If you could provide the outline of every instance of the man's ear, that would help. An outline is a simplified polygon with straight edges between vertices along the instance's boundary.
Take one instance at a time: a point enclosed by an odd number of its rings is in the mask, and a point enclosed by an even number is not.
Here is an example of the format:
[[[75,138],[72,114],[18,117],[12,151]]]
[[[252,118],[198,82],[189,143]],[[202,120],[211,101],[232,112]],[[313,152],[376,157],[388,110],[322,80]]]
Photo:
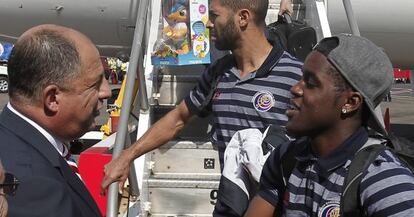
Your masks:
[[[352,113],[358,110],[362,109],[363,103],[363,96],[358,92],[353,91],[349,91],[347,95],[346,103],[343,105],[342,110],[345,111],[347,112],[345,113]]]
[[[50,114],[51,113],[56,113],[59,109],[59,99],[58,94],[61,93],[61,92],[58,86],[54,85],[48,85],[47,87],[43,89],[42,94],[42,100],[44,105],[45,111],[46,112]]]
[[[239,19],[238,22],[241,29],[246,29],[248,25],[249,21],[250,23],[252,19],[253,19],[252,14],[248,9],[241,9],[240,11],[239,9],[238,15]]]

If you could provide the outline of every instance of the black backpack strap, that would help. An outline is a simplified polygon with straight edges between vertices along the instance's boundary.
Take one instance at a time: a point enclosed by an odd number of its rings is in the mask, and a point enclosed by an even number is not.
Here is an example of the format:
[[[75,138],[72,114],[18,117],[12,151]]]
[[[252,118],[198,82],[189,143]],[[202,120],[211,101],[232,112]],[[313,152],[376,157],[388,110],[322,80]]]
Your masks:
[[[306,137],[302,137],[297,139],[295,140],[297,141],[292,142],[287,146],[281,147],[280,153],[281,171],[283,175],[283,177],[284,185],[287,186],[288,180],[293,170],[296,166],[297,161],[296,157],[302,149],[304,146],[303,144],[308,142],[308,138]]]
[[[386,146],[382,144],[373,144],[363,148],[357,152],[349,167],[348,173],[345,179],[342,193],[340,207],[341,217],[353,217],[364,216],[361,209],[360,204],[359,189],[360,183],[363,177],[364,173],[377,157],[379,153],[386,149]]]
[[[281,146],[280,153],[280,169],[283,175],[282,179],[279,184],[285,186],[283,192],[280,192],[279,206],[276,210],[273,216],[276,217],[281,217],[283,212],[283,201],[288,182],[289,178],[292,174],[293,170],[296,166],[297,162],[296,156],[299,152],[301,149],[302,145],[300,145],[308,140],[304,137],[302,138],[290,143],[286,143]]]
[[[281,171],[283,175],[283,179],[285,187],[287,186],[288,180],[291,174],[297,163],[296,154],[297,156],[298,150],[297,144],[290,144],[286,151],[281,158]]]
[[[287,132],[285,128],[278,125],[270,124],[264,133],[265,135],[264,140],[263,138],[262,145],[263,155],[266,155],[267,153],[272,151],[279,146],[289,141],[289,139],[287,135]]]
[[[210,68],[209,69],[209,73],[211,73],[212,78],[210,90],[205,99],[201,104],[201,108],[200,115],[201,116],[203,117],[208,115],[211,111],[211,102],[216,90],[217,86],[217,85],[222,74],[223,74],[229,69],[231,65],[231,61],[233,61],[233,54],[229,54],[221,58]]]

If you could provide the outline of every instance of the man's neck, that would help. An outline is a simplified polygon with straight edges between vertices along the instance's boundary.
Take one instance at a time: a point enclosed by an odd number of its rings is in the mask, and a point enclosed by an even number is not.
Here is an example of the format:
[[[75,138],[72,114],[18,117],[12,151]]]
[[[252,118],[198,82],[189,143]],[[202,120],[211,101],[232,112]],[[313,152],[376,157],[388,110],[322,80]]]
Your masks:
[[[241,39],[241,46],[238,48],[232,51],[236,61],[237,65],[241,78],[258,69],[259,69],[266,59],[271,51],[273,47],[265,37],[264,33],[259,33],[255,34],[250,34]]]
[[[34,108],[29,106],[24,107],[20,107],[17,105],[10,102],[7,106],[10,110],[32,126],[40,132],[56,149],[59,153],[59,154],[63,156],[65,154],[65,150],[63,146],[63,143],[59,139],[55,137],[49,132],[47,128],[46,128],[40,123],[34,119],[34,117],[30,111],[30,108]]]
[[[359,129],[360,125],[356,126],[351,126],[333,127],[330,129],[314,137],[310,136],[311,140],[311,146],[315,153],[318,153],[319,156],[323,157],[327,156],[343,144],[343,142],[351,136]]]

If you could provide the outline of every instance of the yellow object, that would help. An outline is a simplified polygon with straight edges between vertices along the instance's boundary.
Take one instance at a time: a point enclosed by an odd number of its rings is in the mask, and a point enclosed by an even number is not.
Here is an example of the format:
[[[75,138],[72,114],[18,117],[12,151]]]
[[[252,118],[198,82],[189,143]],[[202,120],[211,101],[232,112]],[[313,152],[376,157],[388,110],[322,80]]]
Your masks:
[[[113,133],[112,130],[112,125],[111,121],[113,118],[114,117],[118,117],[120,116],[123,98],[126,86],[127,76],[125,76],[125,78],[122,83],[121,88],[119,92],[118,96],[111,108],[107,110],[110,114],[110,116],[106,124],[102,125],[100,129],[101,132],[104,132],[105,135],[108,136]],[[135,79],[134,90],[134,96],[135,96],[138,90],[138,81],[139,80]],[[132,107],[133,102],[132,100],[131,105]]]

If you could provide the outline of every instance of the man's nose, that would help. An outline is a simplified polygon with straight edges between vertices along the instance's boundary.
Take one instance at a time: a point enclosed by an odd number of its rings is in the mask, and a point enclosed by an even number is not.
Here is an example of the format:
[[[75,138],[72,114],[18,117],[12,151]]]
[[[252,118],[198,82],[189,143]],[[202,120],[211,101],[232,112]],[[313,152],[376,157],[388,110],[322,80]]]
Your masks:
[[[295,96],[301,96],[303,95],[303,91],[302,86],[304,82],[305,81],[301,80],[300,81],[291,87],[290,92]]]
[[[209,18],[206,25],[207,28],[213,28],[213,24]]]

